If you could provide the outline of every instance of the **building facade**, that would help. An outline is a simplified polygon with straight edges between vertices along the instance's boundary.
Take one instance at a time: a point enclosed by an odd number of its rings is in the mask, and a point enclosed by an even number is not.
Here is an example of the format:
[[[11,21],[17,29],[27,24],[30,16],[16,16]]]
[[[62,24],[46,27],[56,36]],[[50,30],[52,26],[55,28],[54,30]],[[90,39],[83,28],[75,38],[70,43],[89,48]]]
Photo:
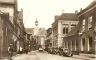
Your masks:
[[[63,47],[63,37],[68,34],[69,31],[72,31],[70,30],[78,24],[77,18],[77,14],[75,13],[64,13],[60,16],[55,16],[55,21],[52,25],[53,33],[53,45],[52,43],[53,47]]]
[[[85,53],[96,53],[96,37],[95,39],[96,35],[96,1],[93,1],[90,5],[83,10],[78,13],[78,17],[79,21],[78,25],[68,33],[69,34],[65,37],[64,38],[66,41],[66,43],[68,47],[70,49],[73,51],[75,51]],[[68,46],[69,43],[71,45]]]
[[[13,25],[14,23],[14,21],[17,10],[17,0],[12,0],[14,1],[10,0],[6,1],[0,0],[0,12],[3,13],[9,13],[9,20],[10,20]]]
[[[11,23],[8,18],[9,18],[8,14],[0,14],[0,29],[1,27],[0,32],[0,58],[3,57],[10,56],[8,54],[8,50],[9,44],[13,43],[13,39],[12,41],[13,37],[12,39],[14,33],[13,30],[14,32],[14,27]]]
[[[34,29],[34,33],[36,34],[33,35],[35,40],[36,40],[38,48],[43,47],[41,48],[45,49],[45,45],[46,35],[46,29],[44,28],[39,27],[35,27]]]
[[[33,40],[35,40],[33,36],[34,32],[34,28],[27,28],[25,29],[26,33],[26,50],[27,48],[29,52],[30,51],[34,49],[35,47],[32,46],[36,44],[32,44],[36,41]]]
[[[29,35],[29,34],[32,34],[29,36],[30,38],[29,39],[32,40],[32,42],[30,42],[30,46],[32,46],[31,48],[31,50],[34,49],[35,46],[35,49],[39,49],[41,47],[41,48],[45,49],[45,40],[46,40],[46,29],[41,27],[38,27],[38,21],[37,20],[35,21],[35,27],[34,28],[26,28],[26,32]],[[32,44],[34,44],[32,45]],[[28,33],[29,32],[29,33]],[[34,45],[34,46],[33,46]]]
[[[36,39],[37,45],[37,49],[41,47],[41,48],[45,49],[45,45],[46,35],[46,29],[38,26],[39,24],[38,20],[35,21],[34,34],[33,33],[34,37],[35,41]]]
[[[80,22],[78,22],[82,24],[80,25],[81,27],[81,31],[80,32],[84,33],[82,34],[80,42],[81,42],[80,49],[80,51],[84,51],[85,53],[89,52],[87,53],[92,53],[96,51],[96,42],[95,41],[96,37],[95,39],[96,33],[95,34],[96,24],[96,1],[93,1],[90,5],[80,12],[78,14],[78,18]]]
[[[8,48],[11,43],[13,46],[13,50],[14,52],[18,52],[20,50],[18,46],[18,45],[21,46],[25,43],[24,42],[23,43],[24,39],[23,36],[24,38],[25,30],[24,32],[23,18],[22,19],[22,23],[17,22],[17,20],[21,20],[20,19],[20,14],[18,13],[17,0],[5,0],[7,1],[3,0],[0,0],[0,25],[1,23],[0,28],[1,26],[0,33],[1,33],[0,36],[1,37],[0,40],[0,58],[4,57],[8,57],[9,56],[8,52]],[[20,39],[22,42],[20,44]],[[24,14],[21,14],[22,17],[23,15]],[[19,14],[19,18],[18,16]],[[21,38],[23,38],[22,40]],[[19,25],[20,24],[22,25]]]
[[[16,42],[17,42],[17,50],[19,53],[20,48],[25,49],[26,36],[25,30],[23,22],[23,10],[21,8],[21,10],[17,12],[17,23],[15,23],[16,30],[14,31],[18,33],[16,34],[18,38]]]
[[[52,38],[53,40],[52,32],[52,28],[48,28],[47,31],[47,33],[45,43],[45,47],[48,48],[52,47]]]

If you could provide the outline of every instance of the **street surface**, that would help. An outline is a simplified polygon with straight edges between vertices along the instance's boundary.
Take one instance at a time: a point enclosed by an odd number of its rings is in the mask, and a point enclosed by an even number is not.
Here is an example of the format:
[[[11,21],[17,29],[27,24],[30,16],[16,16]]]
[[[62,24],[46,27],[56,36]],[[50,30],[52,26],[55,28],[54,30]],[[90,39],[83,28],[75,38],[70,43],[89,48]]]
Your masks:
[[[85,56],[74,55],[73,57],[65,57],[51,54],[46,53],[34,52],[34,51],[27,54],[25,54],[17,55],[12,57],[13,60],[95,60],[95,58],[89,58]]]

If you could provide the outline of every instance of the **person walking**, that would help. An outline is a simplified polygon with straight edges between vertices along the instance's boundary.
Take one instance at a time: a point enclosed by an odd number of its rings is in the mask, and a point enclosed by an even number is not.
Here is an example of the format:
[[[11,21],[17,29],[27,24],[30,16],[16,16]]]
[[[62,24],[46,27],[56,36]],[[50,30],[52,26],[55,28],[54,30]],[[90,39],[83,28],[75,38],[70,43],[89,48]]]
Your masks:
[[[8,51],[11,58],[13,55],[13,45],[11,43],[8,48]]]

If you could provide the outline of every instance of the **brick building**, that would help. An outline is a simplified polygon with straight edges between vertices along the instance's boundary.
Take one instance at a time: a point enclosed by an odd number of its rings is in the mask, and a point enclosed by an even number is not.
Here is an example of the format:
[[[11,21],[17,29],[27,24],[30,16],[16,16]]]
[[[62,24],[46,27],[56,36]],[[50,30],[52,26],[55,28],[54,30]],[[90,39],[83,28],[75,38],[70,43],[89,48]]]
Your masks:
[[[95,39],[96,35],[96,1],[93,1],[92,3],[83,10],[78,13],[78,16],[79,22],[77,26],[69,32],[67,36],[63,38],[67,41],[66,42],[67,47],[73,51],[76,51],[86,53],[96,53],[96,37]],[[68,45],[69,44],[71,45]]]
[[[80,48],[81,46],[81,51],[84,51],[86,53],[87,52],[92,53],[96,51],[96,42],[95,41],[96,37],[95,39],[96,33],[95,34],[96,24],[96,1],[93,1],[90,5],[80,12],[78,14],[78,18],[80,22],[78,23],[82,23],[80,25],[81,29],[80,33],[81,31],[83,33],[81,37],[81,45]]]

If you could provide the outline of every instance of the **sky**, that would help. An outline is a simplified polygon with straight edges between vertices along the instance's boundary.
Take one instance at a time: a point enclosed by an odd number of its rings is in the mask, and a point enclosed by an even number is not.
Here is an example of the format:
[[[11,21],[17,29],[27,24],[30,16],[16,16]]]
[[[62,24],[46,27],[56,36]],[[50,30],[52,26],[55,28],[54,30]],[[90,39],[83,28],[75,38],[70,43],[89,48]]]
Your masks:
[[[24,22],[23,20],[25,28],[33,28],[35,25],[35,23],[34,23],[36,20],[37,19],[39,23],[39,27],[45,27],[47,29],[52,26],[52,24],[54,21],[54,16],[56,15],[60,15],[63,13],[61,12],[66,13],[74,13],[76,9],[77,10],[80,11],[80,8],[84,9],[85,8],[94,0],[18,0],[18,7],[19,11],[21,9],[23,9],[23,18]]]

